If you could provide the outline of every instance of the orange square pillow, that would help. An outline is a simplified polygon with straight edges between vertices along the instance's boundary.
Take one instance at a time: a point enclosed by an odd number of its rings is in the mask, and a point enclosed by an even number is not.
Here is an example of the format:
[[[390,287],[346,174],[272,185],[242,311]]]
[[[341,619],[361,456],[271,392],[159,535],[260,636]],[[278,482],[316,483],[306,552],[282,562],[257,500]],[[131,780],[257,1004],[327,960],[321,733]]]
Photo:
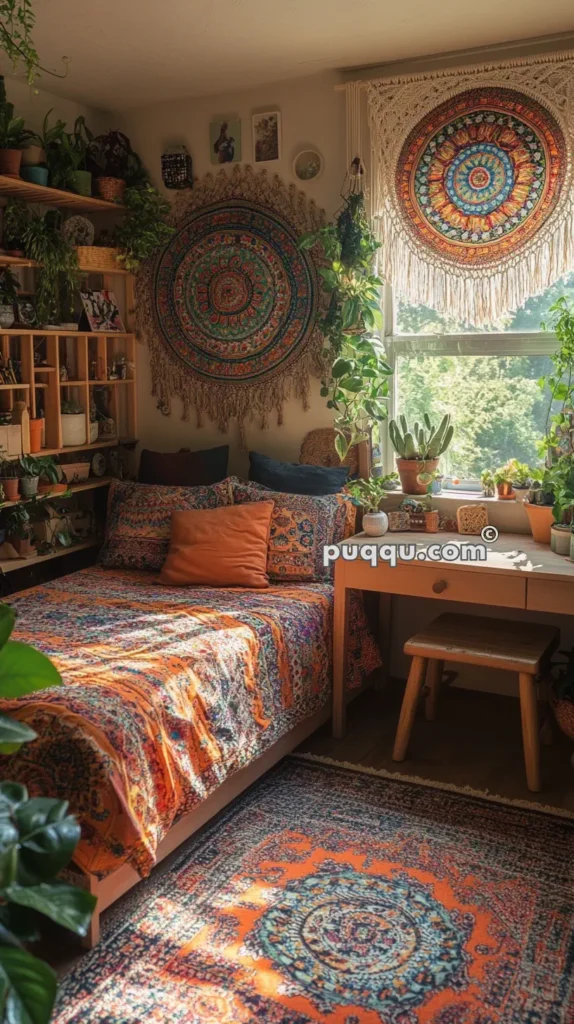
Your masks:
[[[270,586],[266,570],[271,517],[274,507],[273,501],[261,501],[243,505],[185,511],[173,511],[171,518],[171,536],[169,552],[159,577],[159,583],[174,586],[207,585],[216,587],[235,586],[262,588]]]

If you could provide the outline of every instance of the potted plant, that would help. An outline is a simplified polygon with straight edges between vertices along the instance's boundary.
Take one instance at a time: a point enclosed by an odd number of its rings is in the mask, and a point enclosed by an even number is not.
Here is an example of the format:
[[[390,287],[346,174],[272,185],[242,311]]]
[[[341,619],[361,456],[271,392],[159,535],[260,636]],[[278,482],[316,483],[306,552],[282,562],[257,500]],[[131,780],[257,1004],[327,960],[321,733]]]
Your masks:
[[[3,212],[3,245],[8,255],[19,257],[24,256],[24,235],[31,218],[30,210],[27,204],[22,201],[9,198]]]
[[[15,319],[14,313],[17,296],[18,280],[9,268],[4,268],[0,273],[0,327],[6,329],[12,327]]]
[[[62,141],[64,148],[69,149],[73,166],[73,172],[70,179],[71,190],[81,195],[92,196],[92,175],[88,167],[88,149],[93,139],[93,134],[87,126],[83,116],[79,116],[74,123],[73,132],[64,134]]]
[[[6,501],[19,501],[19,467],[17,461],[5,458],[0,452],[0,479]]]
[[[73,247],[59,230],[61,221],[60,214],[56,211],[49,211],[43,215],[39,213],[33,213],[24,233],[24,243],[26,255],[40,264],[36,276],[35,304],[38,320],[44,326],[58,326],[61,320],[60,301],[61,290],[65,285],[71,292],[77,287],[79,276],[77,255]]]
[[[31,455],[23,455],[20,459],[20,490],[23,498],[29,498],[34,497],[38,491],[39,479],[42,469],[41,460]]]
[[[515,500],[515,495],[513,489],[512,473],[508,463],[493,471],[493,479],[496,487],[498,500]]]
[[[71,446],[80,446],[86,443],[87,432],[86,427],[86,419],[85,412],[80,403],[74,400],[64,400],[61,404],[62,444],[64,447]]]
[[[8,541],[12,544],[19,556],[24,558],[33,556],[36,552],[35,545],[33,539],[33,531],[29,514],[24,504],[17,504],[4,510],[3,515],[6,525],[6,529]]]
[[[142,188],[126,188],[123,200],[127,212],[115,232],[114,241],[121,251],[118,259],[128,271],[136,271],[142,262],[150,256],[169,239],[174,229],[165,222],[171,208],[168,203],[152,185],[147,185]]]
[[[495,484],[492,470],[483,470],[481,473],[480,478],[482,486],[482,493],[483,497],[492,498],[495,496]]]
[[[392,488],[392,483],[396,475],[392,474],[391,476],[373,477],[366,479],[359,479],[347,485],[346,490],[346,495],[353,504],[363,509],[362,529],[367,535],[375,537],[384,535],[387,531],[389,525],[388,518],[385,512],[380,510],[381,502],[386,499],[388,490]]]
[[[327,407],[334,412],[335,444],[341,463],[345,459],[350,447],[370,439],[373,425],[385,419],[388,413],[389,377],[393,371],[385,358],[385,348],[378,334],[382,321],[380,302],[381,281],[374,272],[375,255],[380,246],[371,229],[365,209],[363,192],[346,194],[342,208],[335,222],[317,231],[303,235],[299,240],[299,247],[304,250],[320,244],[328,264],[319,269],[323,287],[329,296],[328,309],[320,325],[325,341],[325,353],[331,366],[322,381],[321,395],[327,399]]]
[[[54,458],[50,456],[42,456],[35,460],[39,468],[39,475],[38,492],[45,495],[63,493],[68,489],[66,482],[60,482],[61,476],[58,464]]]
[[[507,464],[514,494],[517,501],[523,503],[527,497],[529,491],[540,474],[526,464],[521,463],[516,459],[511,459]]]
[[[49,121],[53,107],[45,116],[41,133],[35,137],[40,144],[49,178],[49,183],[52,187],[64,190],[71,190],[73,181],[74,169],[74,159],[70,147],[67,143],[66,122],[58,118],[52,126]]]
[[[397,467],[404,494],[426,495],[428,483],[432,481],[432,474],[436,471],[440,456],[446,451],[452,440],[454,429],[450,422],[450,416],[445,415],[439,426],[433,426],[429,416],[425,414],[423,425],[416,422],[410,431],[406,418],[400,415],[398,422],[392,419],[389,424],[389,436],[397,454]]]
[[[25,128],[25,122],[23,118],[14,118],[14,105],[7,101],[4,80],[3,76],[0,76],[0,174],[17,178],[19,174],[22,155],[22,150],[28,141],[33,138],[34,133]]]
[[[89,165],[96,178],[98,193],[103,199],[113,202],[123,202],[126,186],[139,186],[146,185],[148,180],[140,158],[132,148],[129,138],[120,131],[114,130],[92,139],[89,149]]]

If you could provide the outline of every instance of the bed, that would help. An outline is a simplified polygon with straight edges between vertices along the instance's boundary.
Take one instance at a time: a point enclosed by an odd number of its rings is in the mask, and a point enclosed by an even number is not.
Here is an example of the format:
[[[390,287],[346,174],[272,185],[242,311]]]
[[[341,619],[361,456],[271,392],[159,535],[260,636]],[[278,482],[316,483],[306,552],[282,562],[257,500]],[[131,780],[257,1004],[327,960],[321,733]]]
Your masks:
[[[88,943],[98,939],[99,913],[213,815],[329,717],[333,588],[330,583],[280,583],[263,590],[164,587],[156,583],[156,573],[95,567],[62,578],[10,599],[18,615],[14,637],[33,644],[55,660],[66,685],[3,704],[3,708],[34,727],[39,736],[10,759],[10,777],[26,784],[32,792],[66,798],[82,823],[82,837],[74,859],[86,885],[99,899]],[[349,686],[357,686],[380,662],[359,601],[355,603]]]

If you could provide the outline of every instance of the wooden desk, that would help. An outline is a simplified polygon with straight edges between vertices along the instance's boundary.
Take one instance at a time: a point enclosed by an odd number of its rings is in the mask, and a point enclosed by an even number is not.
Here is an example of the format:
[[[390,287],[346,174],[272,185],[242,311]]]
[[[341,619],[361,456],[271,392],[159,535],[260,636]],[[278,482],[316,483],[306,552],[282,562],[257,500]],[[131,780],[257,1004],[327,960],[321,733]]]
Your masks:
[[[355,589],[380,592],[383,606],[383,654],[387,675],[390,655],[390,610],[392,595],[412,596],[480,605],[484,614],[484,606],[514,609],[574,614],[574,562],[552,552],[548,546],[535,543],[530,536],[518,534],[501,534],[495,542],[487,545],[487,561],[467,562],[460,555],[460,545],[483,543],[479,537],[463,537],[458,534],[393,533],[377,539],[360,534],[344,542],[339,548],[369,545],[416,545],[416,558],[400,562],[394,567],[382,561],[374,567],[364,559],[346,560],[340,557],[335,564],[333,663],[333,735],[342,738],[346,725],[346,695],[345,691],[347,648],[349,591]],[[460,556],[452,560],[428,561],[427,554],[428,546],[450,544],[458,546]]]

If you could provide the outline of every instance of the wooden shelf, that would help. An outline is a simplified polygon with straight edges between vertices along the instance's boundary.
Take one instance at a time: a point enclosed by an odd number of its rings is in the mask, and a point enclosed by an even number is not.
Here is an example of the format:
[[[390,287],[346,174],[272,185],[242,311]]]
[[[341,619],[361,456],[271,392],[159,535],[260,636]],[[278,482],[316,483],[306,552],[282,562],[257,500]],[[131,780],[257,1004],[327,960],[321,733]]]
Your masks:
[[[6,384],[2,383],[4,384],[0,384],[0,390],[29,390],[30,384],[26,383]]]
[[[122,205],[93,197],[84,196],[69,192],[44,186],[34,185],[21,179],[8,176],[0,175],[0,194],[30,202],[47,204],[64,208],[88,211],[121,212],[126,208]]]
[[[0,574],[4,574],[15,570],[33,566],[43,562],[48,561],[61,556],[100,546],[101,540],[93,539],[84,541],[66,548],[61,548],[55,551],[45,555],[37,555],[27,558],[21,558],[5,560],[0,561]]]
[[[34,366],[34,373],[52,373],[57,369],[53,366]]]
[[[98,386],[116,385],[135,384],[134,378],[126,378],[124,379],[117,379],[107,380],[91,379],[86,382],[92,386]]]
[[[75,452],[76,451],[93,450],[95,451],[101,448],[108,447],[117,447],[120,442],[116,439],[108,441],[103,441],[76,446],[68,446],[57,448],[42,448],[41,452],[37,453],[39,455],[57,455]]]
[[[59,336],[69,338],[104,338],[131,339],[135,337],[134,333],[110,331],[108,332],[100,331],[95,331],[91,332],[87,331],[67,331],[61,328],[47,328],[41,329],[19,328],[11,328],[9,329],[0,329],[0,336],[30,336],[34,337],[55,336]],[[35,370],[43,368],[40,367],[34,367]]]
[[[28,504],[35,501],[49,501],[66,500],[78,493],[97,489],[109,486],[114,478],[104,476],[100,478],[93,477],[82,483],[70,485],[65,492],[59,492],[55,494],[38,494],[32,498],[21,499],[16,501],[6,501],[0,502],[0,510],[17,505]]]
[[[14,257],[0,253],[0,267],[21,268],[37,268],[41,265],[36,261],[23,257]],[[119,267],[112,269],[96,269],[79,265],[78,269],[80,273],[85,274],[120,276],[128,276],[131,272]],[[29,295],[34,294],[19,291],[19,296]]]

